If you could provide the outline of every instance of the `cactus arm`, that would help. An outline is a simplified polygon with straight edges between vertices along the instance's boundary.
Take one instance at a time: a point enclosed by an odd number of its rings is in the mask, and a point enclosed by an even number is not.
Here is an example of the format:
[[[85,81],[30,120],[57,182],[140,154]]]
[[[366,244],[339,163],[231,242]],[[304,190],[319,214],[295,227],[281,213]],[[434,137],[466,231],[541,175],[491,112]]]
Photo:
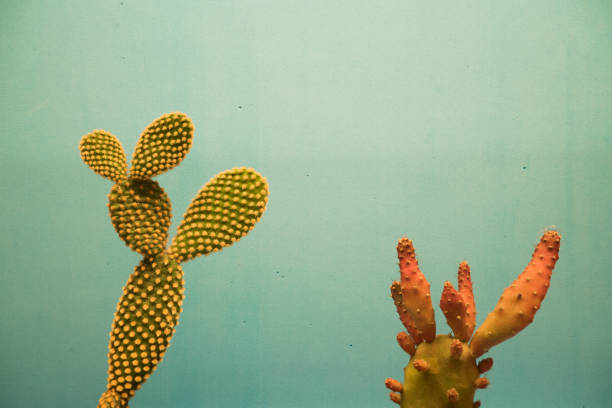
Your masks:
[[[448,324],[457,338],[464,342],[468,340],[472,335],[475,323],[475,308],[469,265],[465,261],[460,264],[458,272],[458,291],[454,288],[451,282],[446,280],[440,301],[440,306],[446,318]]]
[[[194,129],[191,119],[182,113],[170,113],[163,115],[152,122],[142,133],[136,146],[131,162],[130,177],[134,179],[148,179],[165,172],[177,166],[183,159],[191,148]]]
[[[126,156],[123,147],[117,138],[113,135],[103,130],[95,130],[82,137],[79,147],[82,160],[95,172],[103,177],[115,182],[121,182],[127,178],[127,169]]]
[[[169,227],[171,220],[171,204],[168,196],[155,180],[138,180],[130,179],[114,185],[109,195],[109,212],[112,223],[119,236],[129,248],[146,256],[154,256],[162,252],[167,244]]]
[[[458,291],[462,298],[466,306],[466,312],[465,323],[467,332],[465,341],[467,341],[473,334],[476,322],[476,310],[471,277],[471,273],[469,265],[466,261],[460,263],[458,270]]]
[[[483,323],[476,331],[470,345],[473,354],[477,357],[485,353],[492,347],[512,337],[529,325],[532,321],[546,294],[550,283],[552,272],[558,258],[561,236],[555,231],[547,231],[541,238],[533,253],[531,261],[524,270],[512,284],[504,290],[494,310],[487,317]]]
[[[236,168],[221,173],[211,179],[199,192],[193,200],[187,210],[170,247],[170,251],[178,262],[184,262],[201,255],[206,255],[220,250],[236,242],[254,228],[265,210],[269,193],[266,179],[252,169],[244,168]]]
[[[413,341],[413,345],[417,345],[423,341],[423,340],[414,322],[411,317],[409,312],[403,303],[402,296],[402,292],[401,283],[398,281],[394,281],[390,287],[391,295],[394,301],[400,319],[410,335]]]
[[[435,317],[430,294],[430,285],[419,268],[412,241],[405,238],[398,240],[397,251],[401,275],[402,299],[404,305],[408,311],[419,333],[425,341],[429,342],[433,341],[436,335]]]
[[[465,323],[467,315],[467,308],[462,296],[457,291],[453,286],[451,282],[445,281],[443,290],[440,301],[440,307],[446,318],[447,323],[452,330],[455,336],[462,341],[465,341],[469,338],[468,333],[468,328]]]

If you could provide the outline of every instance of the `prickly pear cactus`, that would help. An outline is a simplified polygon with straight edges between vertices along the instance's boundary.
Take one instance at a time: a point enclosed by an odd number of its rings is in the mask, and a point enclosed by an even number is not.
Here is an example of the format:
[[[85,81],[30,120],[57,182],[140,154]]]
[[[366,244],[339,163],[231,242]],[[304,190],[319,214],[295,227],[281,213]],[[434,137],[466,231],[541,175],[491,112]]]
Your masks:
[[[491,358],[478,359],[492,347],[515,335],[531,323],[547,292],[553,269],[558,259],[561,236],[555,231],[550,230],[543,235],[535,249],[531,261],[520,275],[503,293],[497,305],[474,334],[476,311],[469,265],[465,262],[460,263],[458,274],[458,290],[449,281],[445,282],[440,302],[440,306],[452,331],[451,335],[436,335],[435,319],[430,293],[430,286],[419,267],[412,241],[405,238],[400,239],[397,246],[401,279],[392,283],[390,289],[399,317],[407,330],[397,334],[397,340],[401,348],[412,357],[404,370],[404,383],[388,378],[384,384],[391,390],[390,399],[402,408],[472,408],[481,406],[479,401],[473,402],[475,390],[485,388],[489,385],[489,380],[482,375],[492,368],[493,362]]]
[[[178,321],[184,296],[184,282],[181,264],[200,255],[208,255],[234,243],[253,229],[265,210],[269,193],[266,179],[252,169],[236,168],[222,172],[206,183],[193,200],[186,212],[177,234],[167,249],[168,231],[171,221],[171,203],[166,193],[152,178],[177,166],[191,148],[194,127],[191,120],[183,113],[171,113],[162,116],[151,123],[140,136],[132,160],[132,166],[128,175],[126,156],[118,138],[103,130],[96,130],[84,136],[80,144],[81,157],[86,164],[98,174],[114,182],[110,192],[108,205],[111,222],[119,236],[129,248],[144,256],[128,279],[118,303],[110,334],[108,361],[108,385],[99,402],[98,408],[127,408],[129,400],[154,371],[166,352]]]

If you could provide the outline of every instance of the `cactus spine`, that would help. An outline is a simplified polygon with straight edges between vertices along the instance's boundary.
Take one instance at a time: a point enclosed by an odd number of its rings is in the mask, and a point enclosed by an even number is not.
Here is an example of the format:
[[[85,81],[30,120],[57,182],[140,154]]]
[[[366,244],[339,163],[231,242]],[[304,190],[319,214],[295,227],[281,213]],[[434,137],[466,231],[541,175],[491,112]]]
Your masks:
[[[493,360],[489,358],[475,361],[492,347],[515,335],[531,323],[545,296],[549,286],[552,272],[558,258],[561,237],[556,231],[548,230],[541,238],[527,267],[509,287],[505,289],[497,305],[474,334],[476,311],[469,265],[465,262],[460,263],[458,274],[458,290],[454,288],[451,282],[445,282],[440,302],[440,306],[452,331],[451,335],[436,335],[428,283],[419,269],[412,241],[405,238],[399,240],[397,247],[401,276],[401,280],[393,282],[390,289],[399,316],[407,331],[398,333],[397,338],[400,347],[412,357],[404,370],[404,383],[388,378],[384,384],[391,390],[390,399],[404,408],[469,408],[481,406],[479,401],[473,401],[476,390],[489,386],[489,379],[480,376],[492,368]]]
[[[266,179],[252,169],[238,168],[225,171],[212,178],[198,193],[189,207],[170,247],[166,250],[171,216],[171,203],[166,193],[152,178],[177,166],[191,148],[194,127],[191,120],[183,113],[171,113],[162,116],[151,123],[140,136],[132,160],[132,166],[128,175],[125,152],[117,138],[104,130],[96,130],[83,136],[80,145],[81,158],[95,172],[115,183],[111,189],[108,206],[112,224],[119,236],[129,248],[144,256],[128,279],[118,303],[110,334],[108,361],[108,385],[98,404],[98,408],[127,408],[129,400],[150,376],[164,356],[177,325],[184,296],[183,272],[180,264],[201,255],[207,255],[234,243],[250,231],[265,211],[268,197],[268,185]]]

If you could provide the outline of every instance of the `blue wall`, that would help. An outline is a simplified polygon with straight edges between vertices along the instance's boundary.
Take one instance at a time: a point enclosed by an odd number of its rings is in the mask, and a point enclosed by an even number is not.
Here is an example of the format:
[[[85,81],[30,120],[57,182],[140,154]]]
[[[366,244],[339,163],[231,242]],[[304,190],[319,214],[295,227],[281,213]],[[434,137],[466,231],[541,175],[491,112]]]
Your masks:
[[[220,170],[243,165],[256,168],[270,180],[271,196],[267,213],[250,236],[220,253],[185,264],[186,300],[177,333],[161,366],[131,402],[130,407],[392,407],[382,381],[389,376],[400,378],[408,357],[395,345],[395,333],[401,329],[387,286],[398,277],[394,246],[403,234],[413,239],[436,304],[445,280],[455,280],[457,264],[465,259],[472,265],[479,324],[496,303],[501,292],[525,266],[542,231],[555,224],[564,237],[550,292],[532,327],[491,351],[495,361],[489,389],[477,392],[485,407],[608,407],[612,372],[610,274],[611,135],[612,9],[607,2],[523,1],[408,2],[404,1],[123,1],[4,1],[0,21],[0,178],[1,255],[0,284],[0,389],[3,407],[94,407],[105,386],[108,332],[120,290],[139,258],[118,239],[107,217],[106,195],[112,184],[91,172],[79,159],[78,146],[81,135],[102,127],[118,136],[130,157],[141,130],[163,112],[184,111],[196,125],[193,148],[180,167],[158,178],[174,205],[173,233],[195,191]],[[439,330],[447,330],[442,314],[436,306]]]

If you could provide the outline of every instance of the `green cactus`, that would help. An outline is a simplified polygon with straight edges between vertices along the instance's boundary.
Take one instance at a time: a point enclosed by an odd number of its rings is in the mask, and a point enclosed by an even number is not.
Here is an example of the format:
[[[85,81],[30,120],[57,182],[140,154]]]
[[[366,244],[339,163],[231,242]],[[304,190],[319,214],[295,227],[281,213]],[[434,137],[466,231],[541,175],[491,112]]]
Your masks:
[[[561,236],[555,231],[547,231],[541,238],[528,265],[515,281],[503,293],[494,311],[490,313],[474,334],[476,311],[469,265],[464,261],[459,265],[457,291],[449,281],[445,282],[440,302],[440,306],[453,333],[436,335],[435,319],[430,293],[430,286],[419,267],[412,241],[405,238],[398,240],[397,251],[402,280],[393,282],[390,289],[399,316],[407,331],[398,332],[397,340],[401,348],[412,357],[404,370],[404,383],[388,378],[384,383],[390,390],[390,399],[402,408],[476,408],[480,406],[480,401],[473,401],[476,390],[489,386],[489,379],[480,376],[492,368],[493,362],[492,358],[484,358],[477,363],[476,359],[480,357],[492,347],[515,335],[531,323],[547,292],[553,269],[558,259]]]
[[[142,134],[136,146],[129,175],[124,150],[115,136],[103,130],[96,130],[84,136],[79,144],[82,160],[99,175],[115,182],[109,195],[109,214],[115,230],[128,247],[144,256],[129,278],[118,303],[110,334],[108,361],[108,385],[99,402],[98,408],[127,408],[129,400],[154,371],[166,352],[178,321],[184,296],[183,272],[180,264],[201,255],[207,255],[232,244],[248,233],[265,211],[269,192],[266,179],[252,169],[240,168],[224,171],[207,182],[191,203],[170,246],[166,250],[171,219],[171,203],[165,191],[151,178],[176,167],[188,152],[191,146],[194,128],[190,119],[182,113],[171,113],[162,116],[151,123]]]

